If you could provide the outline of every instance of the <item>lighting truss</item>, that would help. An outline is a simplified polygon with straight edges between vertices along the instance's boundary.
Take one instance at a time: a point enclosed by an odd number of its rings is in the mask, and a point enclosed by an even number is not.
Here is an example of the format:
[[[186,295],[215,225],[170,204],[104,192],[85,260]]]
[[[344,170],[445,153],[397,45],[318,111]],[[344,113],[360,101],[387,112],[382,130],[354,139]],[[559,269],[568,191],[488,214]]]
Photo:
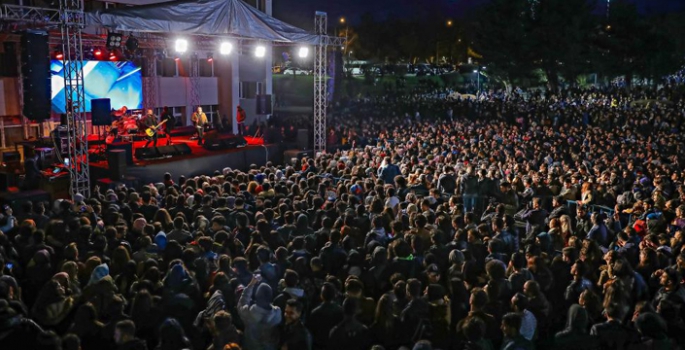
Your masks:
[[[90,180],[87,133],[87,123],[85,111],[85,100],[83,67],[82,31],[84,24],[83,0],[60,0],[61,25],[62,49],[64,56],[64,85],[67,117],[68,139],[68,156],[70,160],[68,168],[71,178],[71,185],[70,192],[72,199],[78,193],[88,198],[90,194]]]
[[[325,151],[326,143],[327,93],[327,84],[326,80],[327,74],[327,53],[328,41],[326,40],[327,22],[327,13],[317,11],[315,14],[315,34],[319,35],[319,43],[315,46],[314,61],[314,120],[313,124],[314,134],[314,152],[316,153]]]

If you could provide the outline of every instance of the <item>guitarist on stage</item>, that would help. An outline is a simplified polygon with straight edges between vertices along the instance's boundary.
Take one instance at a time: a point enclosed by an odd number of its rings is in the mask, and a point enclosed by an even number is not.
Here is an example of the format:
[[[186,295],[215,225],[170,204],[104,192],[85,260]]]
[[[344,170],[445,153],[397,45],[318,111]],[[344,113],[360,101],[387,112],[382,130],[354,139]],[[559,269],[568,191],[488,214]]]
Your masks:
[[[166,121],[165,128],[165,132],[167,140],[167,145],[171,145],[172,141],[171,140],[171,131],[173,130],[175,123],[175,118],[167,106],[166,105],[163,109],[162,116],[161,114],[162,121]]]
[[[145,117],[143,121],[144,125],[148,128],[152,128],[152,129],[156,128],[158,121],[157,116],[154,114],[152,109],[148,109]],[[145,145],[146,149],[152,142],[154,147],[157,147],[157,141],[158,137],[155,129],[155,133],[151,136],[149,137],[147,142]]]
[[[198,145],[202,145],[204,136],[204,129],[208,126],[209,122],[206,114],[202,112],[202,107],[198,106],[196,111],[191,117],[191,122],[195,125],[198,135]]]

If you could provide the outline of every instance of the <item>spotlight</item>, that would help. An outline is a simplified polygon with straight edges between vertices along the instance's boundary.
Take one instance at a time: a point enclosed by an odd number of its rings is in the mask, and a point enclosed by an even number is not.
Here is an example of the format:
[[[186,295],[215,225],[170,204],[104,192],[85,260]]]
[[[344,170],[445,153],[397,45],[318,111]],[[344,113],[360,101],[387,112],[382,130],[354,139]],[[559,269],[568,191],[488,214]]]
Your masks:
[[[130,51],[134,51],[138,49],[139,45],[138,39],[131,35],[130,35],[127,40],[125,44],[126,48]]]
[[[177,39],[175,42],[175,51],[179,53],[183,53],[187,51],[188,47],[188,41],[184,39]]]
[[[228,55],[231,53],[232,49],[232,44],[229,42],[222,42],[220,46],[220,54],[224,55]]]
[[[266,49],[265,46],[261,45],[258,45],[255,49],[255,56],[259,58],[260,58],[264,57],[266,53]]]
[[[180,57],[177,56],[173,59],[177,62],[181,61],[180,60]]]
[[[116,61],[117,59],[116,53],[113,50],[111,53],[110,51],[109,60],[112,61]]]
[[[59,51],[58,50],[55,54],[55,58],[58,60],[62,60],[63,58],[63,53]]]
[[[213,61],[213,54],[214,53],[211,52],[207,53],[207,61],[210,63],[214,62]]]
[[[94,50],[94,55],[99,58],[100,57],[102,56],[102,50],[98,48]]]
[[[109,32],[108,34],[107,41],[107,47],[111,49],[112,48],[117,48],[121,47],[122,43],[122,34],[118,33]]]
[[[308,47],[300,47],[299,50],[298,54],[300,58],[306,58],[308,55]]]

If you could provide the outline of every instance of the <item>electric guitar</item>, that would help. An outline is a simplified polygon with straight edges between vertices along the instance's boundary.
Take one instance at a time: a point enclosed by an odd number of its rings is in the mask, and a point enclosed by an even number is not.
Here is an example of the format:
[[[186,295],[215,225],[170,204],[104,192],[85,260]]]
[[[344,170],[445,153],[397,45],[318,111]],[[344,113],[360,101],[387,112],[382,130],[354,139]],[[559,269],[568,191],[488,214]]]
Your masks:
[[[146,129],[145,132],[148,137],[154,137],[157,132],[159,128],[160,127],[168,121],[168,119],[166,119],[164,120],[155,126],[151,127]]]

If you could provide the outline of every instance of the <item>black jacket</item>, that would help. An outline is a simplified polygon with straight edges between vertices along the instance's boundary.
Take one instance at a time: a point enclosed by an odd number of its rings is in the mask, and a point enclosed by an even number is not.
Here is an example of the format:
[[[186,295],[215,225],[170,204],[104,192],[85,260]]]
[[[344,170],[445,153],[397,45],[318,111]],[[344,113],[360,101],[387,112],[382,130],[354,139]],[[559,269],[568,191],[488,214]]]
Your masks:
[[[321,349],[326,348],[331,329],[342,321],[344,316],[342,309],[338,304],[331,302],[325,302],[313,309],[307,321],[307,327],[310,331],[313,339],[314,349]]]

